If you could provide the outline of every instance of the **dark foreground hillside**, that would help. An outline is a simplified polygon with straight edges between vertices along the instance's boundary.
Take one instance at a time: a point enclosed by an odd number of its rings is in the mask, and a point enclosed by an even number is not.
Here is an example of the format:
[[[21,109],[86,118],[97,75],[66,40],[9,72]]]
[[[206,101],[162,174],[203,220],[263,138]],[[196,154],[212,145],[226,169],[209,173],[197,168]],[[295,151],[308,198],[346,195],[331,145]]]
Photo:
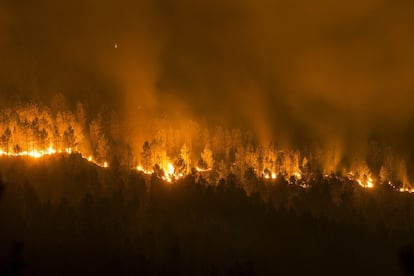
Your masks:
[[[273,275],[401,275],[413,273],[410,263],[414,253],[414,195],[387,190],[384,186],[366,190],[337,178],[325,179],[319,176],[313,177],[311,189],[304,189],[288,184],[282,179],[272,182],[254,178],[247,184],[255,187],[248,197],[242,183],[231,175],[216,186],[209,186],[200,175],[194,174],[173,184],[164,183],[155,176],[145,176],[137,172],[98,168],[75,155],[67,156],[62,155],[39,160],[1,158],[0,163],[1,180],[0,191],[0,275]]]

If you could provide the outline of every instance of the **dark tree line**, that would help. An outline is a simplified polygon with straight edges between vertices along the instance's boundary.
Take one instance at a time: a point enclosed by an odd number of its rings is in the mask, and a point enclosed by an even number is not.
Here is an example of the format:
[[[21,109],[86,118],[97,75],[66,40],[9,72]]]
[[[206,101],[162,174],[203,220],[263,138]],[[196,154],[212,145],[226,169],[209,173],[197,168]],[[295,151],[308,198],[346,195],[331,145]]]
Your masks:
[[[385,185],[371,190],[364,189],[354,181],[332,175],[313,174],[309,176],[307,189],[294,185],[281,176],[273,181],[258,177],[248,170],[242,183],[232,172],[220,180],[217,185],[209,185],[203,174],[195,171],[173,183],[167,183],[158,177],[120,168],[103,169],[93,165],[76,155],[62,155],[40,160],[0,158],[1,183],[0,188],[0,242],[1,246],[0,271],[24,275],[272,275],[397,275],[401,272],[399,260],[410,256],[409,246],[414,243],[414,201],[411,194],[396,192]]]

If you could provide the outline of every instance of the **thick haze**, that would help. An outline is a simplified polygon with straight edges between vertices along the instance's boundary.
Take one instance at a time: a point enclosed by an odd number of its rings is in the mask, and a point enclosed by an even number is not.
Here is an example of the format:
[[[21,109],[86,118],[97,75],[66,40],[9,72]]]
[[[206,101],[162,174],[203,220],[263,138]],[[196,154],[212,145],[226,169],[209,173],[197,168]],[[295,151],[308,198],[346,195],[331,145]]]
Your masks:
[[[368,0],[350,0],[341,5],[336,1],[216,0],[99,1],[3,0],[0,5],[0,92],[3,101],[18,97],[45,100],[59,92],[72,101],[85,100],[92,112],[102,104],[122,112],[136,135],[149,126],[144,122],[155,114],[167,115],[173,121],[179,118],[192,118],[212,124],[249,128],[264,142],[276,137],[302,146],[314,140],[339,142],[345,146],[358,146],[373,138],[404,148],[411,154],[414,131],[414,50],[414,2],[407,0],[382,1]]]

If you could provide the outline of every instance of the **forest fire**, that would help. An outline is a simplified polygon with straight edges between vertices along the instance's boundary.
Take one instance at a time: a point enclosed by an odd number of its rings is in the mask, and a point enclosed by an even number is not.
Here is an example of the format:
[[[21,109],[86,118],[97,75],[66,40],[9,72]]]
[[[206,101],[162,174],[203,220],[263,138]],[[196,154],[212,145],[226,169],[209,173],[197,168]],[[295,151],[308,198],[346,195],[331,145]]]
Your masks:
[[[108,162],[103,162],[102,164],[95,161],[94,161],[92,156],[87,157],[78,151],[69,148],[62,150],[57,150],[52,147],[50,147],[46,150],[38,150],[15,152],[13,153],[4,151],[3,149],[0,149],[0,156],[9,157],[27,157],[35,159],[40,159],[49,156],[51,156],[59,154],[80,154],[82,157],[84,159],[91,163],[103,168],[108,168],[109,166]]]
[[[243,181],[247,175],[274,181],[280,176],[290,184],[308,187],[310,176],[317,171],[323,171],[326,179],[330,176],[330,172],[340,169],[334,161],[332,152],[325,153],[315,148],[315,153],[304,155],[300,151],[277,147],[273,144],[265,146],[258,144],[253,145],[251,139],[244,136],[239,129],[228,130],[221,128],[212,131],[206,129],[202,130],[197,125],[183,133],[168,129],[159,128],[151,140],[145,142],[140,152],[136,152],[129,144],[121,140],[115,141],[109,133],[119,133],[119,129],[111,129],[117,122],[104,123],[105,119],[99,114],[88,123],[84,107],[78,103],[75,113],[64,107],[52,112],[49,108],[30,103],[2,110],[0,114],[0,156],[40,158],[57,154],[80,154],[82,158],[103,168],[110,168],[109,160],[113,160],[114,155],[120,167],[133,168],[147,175],[154,175],[168,182],[173,182],[186,176],[195,173],[215,184],[230,174]],[[404,192],[413,192],[406,170],[406,165],[403,159],[398,169],[387,161],[395,159],[391,153],[382,157],[383,166],[374,173],[364,160],[349,165],[353,169],[345,177],[364,188],[370,189],[387,182],[394,190]],[[127,151],[118,151],[123,147],[112,148],[114,144],[122,145]]]
[[[0,275],[322,275],[414,275],[414,50],[414,1],[353,0],[349,1],[280,1],[102,0],[38,1],[0,0]]]
[[[352,181],[356,181],[361,187],[370,189],[373,188],[374,188],[374,181],[372,177],[365,174],[358,174],[361,176],[357,177],[356,177],[354,172],[350,171],[352,172],[348,172],[347,177],[348,179]],[[387,182],[390,183],[392,182]]]
[[[140,165],[136,167],[136,170],[145,174],[150,175],[154,172],[153,171],[147,170],[146,170],[141,166]]]
[[[163,168],[158,166],[160,165],[156,164],[157,169],[159,167],[159,169],[157,170],[145,170],[143,166],[139,165],[136,168],[136,170],[143,173],[147,175],[157,174],[160,178],[170,183],[183,177],[184,175],[181,173],[177,173],[173,164],[169,162],[165,161],[160,163],[166,164]]]
[[[264,170],[262,174],[265,179],[271,179],[275,180],[277,177],[277,173],[275,172],[271,172],[267,170]]]
[[[37,159],[46,156],[53,155],[59,153],[65,152],[69,154],[73,152],[69,149],[65,149],[64,151],[58,151],[53,148],[54,147],[50,147],[46,150],[35,150],[27,151],[15,152],[13,153],[5,151],[2,149],[0,149],[0,156],[20,157],[24,157],[23,156],[35,158]]]
[[[200,166],[196,166],[195,168],[197,172],[208,172],[212,171],[212,168],[208,168],[204,169],[199,167]]]
[[[361,186],[365,188],[372,188],[374,187],[373,180],[370,176],[369,178],[365,179],[366,180],[357,179],[358,184]]]

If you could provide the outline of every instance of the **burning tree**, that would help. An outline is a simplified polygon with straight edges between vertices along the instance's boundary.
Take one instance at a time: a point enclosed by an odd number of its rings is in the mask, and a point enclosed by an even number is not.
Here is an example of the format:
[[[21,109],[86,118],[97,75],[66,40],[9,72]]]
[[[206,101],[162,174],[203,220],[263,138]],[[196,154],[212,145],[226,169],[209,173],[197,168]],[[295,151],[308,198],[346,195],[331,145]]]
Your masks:
[[[159,169],[159,175],[164,179],[172,181],[190,174],[197,174],[213,183],[231,173],[239,180],[245,182],[254,179],[266,179],[267,183],[281,180],[293,185],[308,187],[318,173],[322,171],[325,178],[343,179],[338,170],[348,173],[346,178],[366,188],[373,188],[376,182],[388,184],[397,190],[401,182],[402,191],[412,192],[406,161],[396,156],[393,152],[376,144],[372,144],[369,152],[372,156],[348,163],[341,161],[339,147],[335,144],[312,146],[305,154],[296,149],[276,147],[272,142],[267,146],[259,145],[251,134],[244,134],[238,129],[226,129],[218,126],[214,132],[204,129],[192,121],[181,130],[173,127],[164,120],[163,125],[155,125],[154,138],[149,139],[142,145],[142,151],[133,152],[134,138],[114,114],[100,112],[90,123],[83,104],[78,103],[75,108],[75,112],[70,111],[64,97],[60,95],[54,99],[53,109],[32,102],[18,105],[0,110],[0,151],[2,155],[39,157],[60,152],[80,153],[90,161],[102,166],[108,166],[107,160],[111,155],[111,164],[130,168],[135,166],[146,173],[153,173],[156,165]],[[362,156],[356,152],[353,156]],[[140,156],[139,160],[135,160],[135,156]]]
[[[143,165],[144,170],[147,171],[151,171],[153,166],[152,161],[152,154],[151,147],[148,141],[146,141],[143,146],[142,148],[141,157],[141,161]]]
[[[11,137],[11,131],[9,127],[7,127],[3,134],[2,134],[0,138],[2,147],[6,149],[6,152],[8,155],[9,151],[9,145]]]
[[[202,153],[201,154],[201,158],[205,164],[206,165],[205,169],[212,169],[214,165],[214,162],[213,153],[211,149],[210,144],[206,144],[204,149]]]

